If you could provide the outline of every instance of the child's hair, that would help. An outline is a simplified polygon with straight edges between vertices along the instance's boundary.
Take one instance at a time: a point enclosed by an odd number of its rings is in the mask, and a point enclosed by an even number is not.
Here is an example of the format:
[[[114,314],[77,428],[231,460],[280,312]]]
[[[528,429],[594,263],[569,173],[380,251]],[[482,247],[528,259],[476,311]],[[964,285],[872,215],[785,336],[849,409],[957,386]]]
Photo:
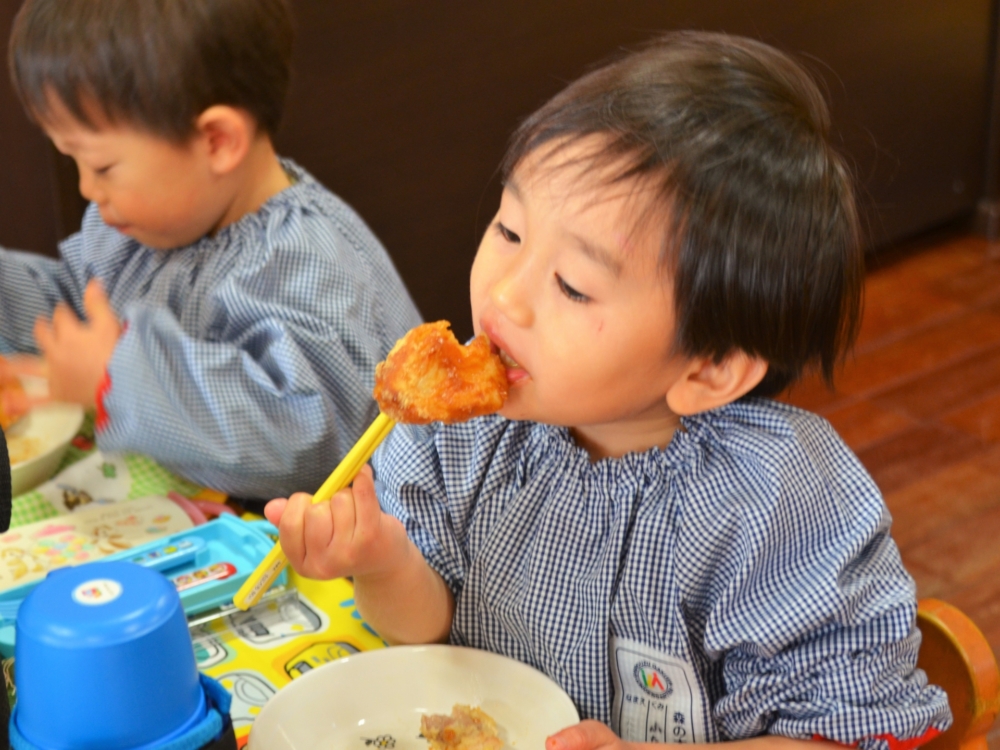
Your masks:
[[[578,79],[526,120],[514,134],[500,169],[505,181],[525,157],[546,143],[553,147],[547,159],[568,144],[599,135],[602,147],[586,158],[593,167],[612,167],[613,182],[637,178],[656,187],[656,198],[647,219],[658,217],[667,225],[660,261],[673,279],[678,351],[689,356],[711,356],[718,361],[737,350],[765,359],[769,370],[753,394],[774,395],[795,381],[807,365],[818,364],[828,383],[839,360],[854,341],[860,320],[864,262],[852,184],[848,169],[830,144],[830,119],[824,99],[811,77],[788,56],[760,42],[720,34],[679,32],[662,36],[644,48]]]
[[[197,116],[213,105],[229,105],[246,110],[255,120],[259,130],[273,136],[281,120],[289,80],[293,27],[287,0],[26,0],[14,21],[9,48],[9,65],[14,85],[29,114],[38,121],[47,118],[52,94],[81,122],[93,127],[92,106],[112,122],[121,122],[180,143],[193,135]]]

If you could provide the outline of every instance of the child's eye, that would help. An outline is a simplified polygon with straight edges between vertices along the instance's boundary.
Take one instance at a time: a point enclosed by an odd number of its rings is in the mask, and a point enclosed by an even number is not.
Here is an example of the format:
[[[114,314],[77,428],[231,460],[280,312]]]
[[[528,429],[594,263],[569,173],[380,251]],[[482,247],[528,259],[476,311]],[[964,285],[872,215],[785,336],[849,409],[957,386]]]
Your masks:
[[[103,175],[107,173],[111,169],[113,165],[107,165],[107,166],[96,168],[93,170],[96,175]]]
[[[497,230],[506,241],[513,244],[517,244],[520,243],[520,236],[510,230],[498,221],[496,225]]]
[[[585,302],[589,301],[589,297],[570,286],[556,273],[556,280],[563,294],[572,301],[577,302]]]

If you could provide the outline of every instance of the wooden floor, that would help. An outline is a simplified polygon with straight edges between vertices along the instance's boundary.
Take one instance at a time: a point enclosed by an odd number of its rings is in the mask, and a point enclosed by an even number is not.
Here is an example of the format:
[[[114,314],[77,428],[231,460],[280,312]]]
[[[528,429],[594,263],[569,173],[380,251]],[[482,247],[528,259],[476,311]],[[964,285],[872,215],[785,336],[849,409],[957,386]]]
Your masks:
[[[989,257],[984,239],[963,233],[883,253],[868,272],[864,323],[854,354],[836,379],[833,393],[814,377],[797,384],[783,399],[825,415],[856,452],[882,490],[894,519],[893,532],[905,563],[917,582],[918,596],[941,598],[959,607],[975,621],[1000,656],[1000,260]],[[990,748],[1000,748],[1000,721],[991,732]]]

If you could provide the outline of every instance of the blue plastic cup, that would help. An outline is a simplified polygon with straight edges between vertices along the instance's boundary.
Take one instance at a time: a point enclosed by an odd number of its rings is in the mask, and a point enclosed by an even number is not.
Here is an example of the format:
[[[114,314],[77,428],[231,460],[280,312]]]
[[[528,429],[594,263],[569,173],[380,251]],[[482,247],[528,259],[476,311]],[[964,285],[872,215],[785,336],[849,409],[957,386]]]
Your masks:
[[[53,571],[29,594],[19,609],[16,626],[15,658],[18,696],[12,720],[23,739],[42,750],[150,750],[186,733],[206,716],[206,703],[181,602],[173,584],[161,574],[130,562],[93,562]]]

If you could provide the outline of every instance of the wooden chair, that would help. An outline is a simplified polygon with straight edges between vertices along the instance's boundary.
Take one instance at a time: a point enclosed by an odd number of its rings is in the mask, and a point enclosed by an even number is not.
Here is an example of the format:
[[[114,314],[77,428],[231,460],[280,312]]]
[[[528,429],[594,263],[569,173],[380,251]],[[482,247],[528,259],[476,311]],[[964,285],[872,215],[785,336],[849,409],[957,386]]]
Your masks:
[[[985,637],[972,621],[956,607],[935,599],[921,599],[918,605],[917,621],[923,637],[918,659],[918,666],[925,671],[931,683],[941,686],[948,694],[954,722],[948,731],[923,746],[927,750],[987,750],[987,735],[1000,709],[1000,671],[995,657]]]

